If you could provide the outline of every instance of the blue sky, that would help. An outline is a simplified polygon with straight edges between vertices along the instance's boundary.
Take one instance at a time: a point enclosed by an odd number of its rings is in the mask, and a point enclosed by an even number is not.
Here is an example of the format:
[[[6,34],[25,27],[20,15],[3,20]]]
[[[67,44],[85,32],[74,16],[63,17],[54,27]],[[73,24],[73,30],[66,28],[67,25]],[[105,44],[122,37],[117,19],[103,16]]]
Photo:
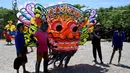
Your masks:
[[[114,7],[127,5],[130,4],[130,0],[63,0],[66,1],[67,3],[74,4],[79,4],[83,5],[84,4],[85,5],[90,7],[88,8],[94,8],[105,7],[106,8],[107,7],[114,6]],[[10,9],[12,8],[12,0],[0,0],[0,7],[2,7]],[[43,5],[51,4],[55,4],[62,1],[62,0],[36,0],[37,2]],[[30,1],[36,1],[34,0],[17,0],[18,2],[18,6],[21,5],[23,5],[25,2]]]

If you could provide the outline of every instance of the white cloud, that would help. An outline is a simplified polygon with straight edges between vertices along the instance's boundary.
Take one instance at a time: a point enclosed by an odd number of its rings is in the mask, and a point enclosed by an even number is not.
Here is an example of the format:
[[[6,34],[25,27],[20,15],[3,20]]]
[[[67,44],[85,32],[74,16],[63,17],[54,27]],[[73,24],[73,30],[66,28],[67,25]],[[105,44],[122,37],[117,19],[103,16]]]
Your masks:
[[[39,2],[33,1],[28,1],[30,0],[27,1],[23,4],[18,4],[18,10],[22,9],[20,8],[25,8],[28,3],[34,3],[34,4]]]
[[[66,0],[60,0],[60,1],[55,3],[45,4],[43,5],[45,8],[51,6],[59,4],[67,3]]]
[[[90,7],[85,6],[87,7],[84,7],[80,9],[84,11],[86,10]]]
[[[18,7],[18,11],[19,10],[24,7],[23,5],[19,5]]]
[[[62,0],[57,3],[58,4],[67,3],[66,0]]]

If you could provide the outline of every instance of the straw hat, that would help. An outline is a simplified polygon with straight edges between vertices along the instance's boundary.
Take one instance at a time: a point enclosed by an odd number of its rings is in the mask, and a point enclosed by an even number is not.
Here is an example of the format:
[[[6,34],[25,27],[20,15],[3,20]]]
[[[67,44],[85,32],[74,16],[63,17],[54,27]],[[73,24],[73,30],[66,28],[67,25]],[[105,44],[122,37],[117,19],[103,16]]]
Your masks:
[[[99,26],[102,24],[98,23],[95,25]]]

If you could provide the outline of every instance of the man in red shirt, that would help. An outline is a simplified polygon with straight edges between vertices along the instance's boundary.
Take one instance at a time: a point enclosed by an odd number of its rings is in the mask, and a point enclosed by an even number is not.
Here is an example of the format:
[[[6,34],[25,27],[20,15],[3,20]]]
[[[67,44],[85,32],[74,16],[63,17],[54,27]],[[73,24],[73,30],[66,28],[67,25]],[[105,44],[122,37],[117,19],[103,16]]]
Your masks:
[[[48,29],[48,25],[47,22],[43,22],[45,23],[41,25],[40,30],[36,31],[34,35],[37,39],[37,56],[36,69],[36,73],[39,73],[40,65],[42,58],[44,58],[44,73],[49,73],[47,68],[48,66],[48,49],[49,45],[48,41],[49,43],[48,38],[48,33],[45,31]],[[34,40],[34,39],[33,38],[33,40]]]

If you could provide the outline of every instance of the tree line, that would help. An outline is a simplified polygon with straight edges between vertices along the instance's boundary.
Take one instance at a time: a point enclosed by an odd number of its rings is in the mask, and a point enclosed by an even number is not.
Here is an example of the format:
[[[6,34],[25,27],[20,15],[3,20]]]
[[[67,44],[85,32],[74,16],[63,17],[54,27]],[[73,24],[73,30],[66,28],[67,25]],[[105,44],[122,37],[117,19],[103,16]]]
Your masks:
[[[122,28],[126,33],[127,38],[129,35],[130,37],[130,3],[129,5],[116,7],[110,6],[112,7],[106,8],[101,8],[97,9],[97,15],[98,13],[97,21],[101,23],[102,25],[103,34],[104,33],[108,33],[110,34],[104,35],[103,39],[104,38],[110,38],[112,37],[113,29],[117,26],[122,26]],[[10,9],[5,9],[7,8],[0,7],[0,35],[2,35],[1,33],[3,29],[3,28],[7,23],[8,19],[9,20],[17,21],[16,12]],[[74,6],[79,9],[83,8],[84,6],[85,8],[85,5],[75,4]],[[0,36],[1,39],[3,37],[1,36]]]

